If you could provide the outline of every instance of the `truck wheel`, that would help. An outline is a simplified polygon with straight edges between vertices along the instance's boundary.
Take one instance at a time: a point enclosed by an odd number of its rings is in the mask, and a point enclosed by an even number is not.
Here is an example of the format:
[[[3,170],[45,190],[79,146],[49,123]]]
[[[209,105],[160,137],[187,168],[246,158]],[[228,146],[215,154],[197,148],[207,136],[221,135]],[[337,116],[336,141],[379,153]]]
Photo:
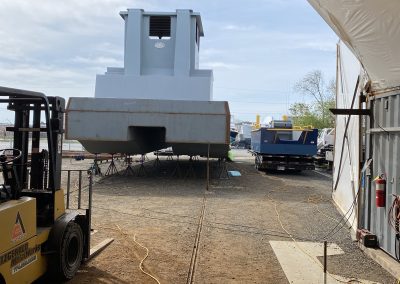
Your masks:
[[[70,221],[65,229],[65,231],[60,244],[60,250],[57,273],[57,278],[61,280],[69,280],[73,278],[79,268],[82,261],[83,249],[83,236],[81,228],[78,224],[73,221]]]
[[[255,157],[255,169],[259,171],[260,169],[259,170],[260,165],[259,161],[257,157]]]

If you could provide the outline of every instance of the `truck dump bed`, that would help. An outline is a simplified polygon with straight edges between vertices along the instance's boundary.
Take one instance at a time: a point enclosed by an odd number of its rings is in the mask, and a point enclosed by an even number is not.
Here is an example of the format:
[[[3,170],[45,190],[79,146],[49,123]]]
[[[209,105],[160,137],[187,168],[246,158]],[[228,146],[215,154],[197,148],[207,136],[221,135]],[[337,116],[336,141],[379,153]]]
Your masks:
[[[255,165],[258,170],[294,170],[298,171],[305,170],[311,170],[315,169],[313,156],[315,156],[317,152],[317,145],[318,129],[301,129],[303,130],[284,128],[261,128],[252,132],[251,145],[253,154],[255,155]]]
[[[313,156],[317,154],[317,144],[318,130],[316,129],[295,130],[289,129],[261,128],[252,132],[251,142],[252,150],[259,154],[282,155],[290,155]]]

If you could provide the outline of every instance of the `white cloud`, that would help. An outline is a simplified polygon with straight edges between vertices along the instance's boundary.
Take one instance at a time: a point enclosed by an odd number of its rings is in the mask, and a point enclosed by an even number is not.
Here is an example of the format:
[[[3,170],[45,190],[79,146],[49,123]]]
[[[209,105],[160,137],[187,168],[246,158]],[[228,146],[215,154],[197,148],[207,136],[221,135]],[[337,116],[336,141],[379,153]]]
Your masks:
[[[93,92],[94,81],[96,73],[88,68],[70,68],[65,66],[51,65],[44,63],[35,63],[29,62],[25,64],[12,62],[8,63],[3,62],[0,66],[0,86],[6,86],[16,88],[40,91],[46,93],[47,95],[68,97],[71,96],[91,96]]]
[[[77,95],[92,95],[96,73],[104,72],[107,66],[121,66],[123,55],[123,35],[124,23],[117,13],[130,7],[130,1],[120,0],[75,0],[63,1],[41,0],[36,1],[24,0],[1,0],[0,8],[0,85],[18,88],[33,89],[40,91],[45,91],[50,95],[62,95],[66,96]],[[144,4],[143,0],[135,2],[139,5]]]
[[[224,51],[220,49],[212,48],[205,48],[201,50],[202,57],[203,56],[208,56],[219,55],[223,53]]]
[[[319,40],[310,40],[303,43],[303,45],[299,45],[298,48],[303,48],[316,50],[330,52],[335,52],[336,50],[336,45],[337,39],[332,40],[330,39],[325,40],[321,39]]]
[[[123,57],[123,43],[119,44],[115,43],[111,43],[105,40],[109,40],[106,38],[104,38],[104,41],[98,42],[91,49],[99,54],[114,56],[121,58]],[[121,30],[122,32],[122,28],[121,26]]]
[[[291,50],[296,49],[303,49],[323,51],[331,52],[336,50],[337,37],[332,34],[327,35],[322,33],[318,34],[308,33],[302,33],[284,32],[272,31],[270,32],[259,32],[256,36],[261,41],[265,40],[275,44],[271,45],[275,48],[283,48]]]
[[[220,29],[227,31],[237,31],[241,32],[246,31],[250,31],[256,29],[256,27],[252,26],[237,25],[233,24],[227,24],[229,25],[225,25]]]
[[[327,35],[323,33],[315,34],[309,33],[284,32],[273,30],[270,31],[266,30],[255,30],[251,33],[244,33],[236,34],[234,38],[230,35],[222,34],[213,44],[219,44],[223,42],[229,43],[231,48],[226,49],[227,53],[232,52],[239,58],[238,54],[246,55],[246,57],[261,53],[262,54],[268,51],[274,53],[284,51],[292,51],[299,50],[299,52],[312,51],[320,51],[324,52],[335,53],[337,40],[336,36],[332,34]]]
[[[74,96],[92,96],[94,92],[95,75],[104,72],[109,67],[123,67],[124,33],[124,23],[118,13],[129,8],[142,8],[148,11],[173,11],[177,8],[190,8],[201,13],[206,35],[201,43],[200,54],[200,68],[215,68],[215,80],[221,86],[230,86],[234,88],[262,88],[266,85],[272,89],[278,89],[288,85],[288,81],[296,81],[297,74],[308,68],[317,69],[327,65],[325,61],[313,60],[311,54],[308,66],[300,66],[300,62],[292,63],[305,53],[333,57],[336,41],[336,37],[319,30],[314,34],[302,28],[314,23],[321,24],[322,20],[309,19],[297,26],[298,19],[291,19],[308,5],[299,0],[264,0],[250,1],[246,7],[234,5],[227,0],[216,1],[176,0],[167,1],[157,0],[71,0],[65,1],[43,0],[0,0],[0,85],[42,91],[49,95]],[[295,29],[281,29],[278,21],[285,21],[285,26],[296,25]],[[286,12],[290,9],[294,10],[289,18]],[[215,94],[227,92],[216,88]]]
[[[89,57],[84,57],[78,56],[72,59],[72,61],[76,63],[81,63],[86,64],[92,66],[114,67],[123,66],[123,61],[112,57],[103,57],[103,56],[91,58]]]
[[[2,83],[13,82],[17,83],[20,82],[24,84],[40,85],[63,84],[71,82],[84,84],[89,78],[90,74],[86,74],[73,69],[62,68],[62,69],[57,66],[45,65],[36,65],[38,66],[20,64],[18,65],[0,65],[0,78]]]
[[[222,68],[223,69],[237,69],[240,67],[239,65],[227,63],[219,61],[215,61],[213,62],[205,62],[201,64],[201,68],[205,68],[218,69]]]

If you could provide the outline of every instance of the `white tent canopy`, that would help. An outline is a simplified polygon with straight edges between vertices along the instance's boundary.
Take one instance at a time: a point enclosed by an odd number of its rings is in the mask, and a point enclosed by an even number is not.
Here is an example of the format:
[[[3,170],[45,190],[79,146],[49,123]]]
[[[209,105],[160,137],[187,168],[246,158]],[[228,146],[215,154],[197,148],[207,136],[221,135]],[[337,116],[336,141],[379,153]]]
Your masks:
[[[360,168],[359,170],[360,158],[359,152],[361,139],[360,134],[360,116],[346,116],[340,115],[336,117],[336,124],[334,160],[333,177],[333,199],[339,208],[349,221],[355,231],[357,228],[357,206],[354,205],[359,188]],[[341,40],[338,44],[337,73],[336,107],[350,110],[354,94],[356,91],[358,77],[363,78],[364,74],[361,66],[358,60]],[[357,95],[354,102],[354,108],[358,109],[360,105],[359,98]],[[348,119],[350,119],[347,131],[345,131]]]
[[[380,90],[400,86],[400,9],[400,2],[396,0],[309,0],[308,1],[330,26],[355,55],[364,67],[372,83],[373,90]]]

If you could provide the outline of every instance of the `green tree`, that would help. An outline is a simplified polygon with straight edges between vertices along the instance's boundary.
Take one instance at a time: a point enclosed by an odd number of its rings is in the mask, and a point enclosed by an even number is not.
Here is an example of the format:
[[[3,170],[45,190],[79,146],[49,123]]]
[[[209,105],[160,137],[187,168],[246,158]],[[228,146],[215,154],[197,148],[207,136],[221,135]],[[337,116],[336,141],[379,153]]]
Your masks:
[[[308,126],[319,127],[320,123],[319,119],[311,110],[312,107],[308,104],[302,103],[295,103],[293,104],[292,104],[289,110],[291,114],[293,121],[294,125],[299,126]]]
[[[317,128],[329,128],[334,126],[334,116],[328,109],[335,106],[335,99],[336,85],[333,79],[326,83],[323,75],[320,70],[314,70],[305,75],[300,81],[295,84],[294,88],[295,92],[314,98],[314,104],[297,103],[293,104],[289,109],[295,123],[293,124],[303,126],[308,125],[312,125]]]

